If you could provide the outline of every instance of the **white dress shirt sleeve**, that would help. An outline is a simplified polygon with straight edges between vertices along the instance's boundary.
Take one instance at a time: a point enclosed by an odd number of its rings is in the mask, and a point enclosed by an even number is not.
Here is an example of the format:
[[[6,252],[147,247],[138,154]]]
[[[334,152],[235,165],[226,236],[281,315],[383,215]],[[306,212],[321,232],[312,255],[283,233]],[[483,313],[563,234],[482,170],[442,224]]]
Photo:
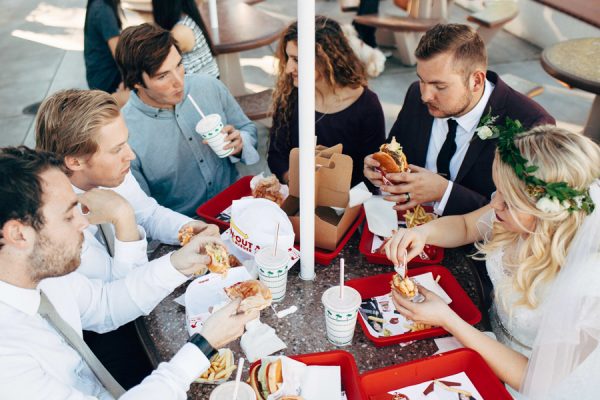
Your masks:
[[[71,286],[80,312],[82,329],[90,330],[101,333],[110,331],[142,315],[148,314],[154,307],[177,287],[185,282],[188,278],[176,270],[170,263],[170,253],[160,258],[147,263],[144,267],[132,270],[125,278],[110,282],[103,282],[99,280],[91,280],[78,273],[70,274]]]
[[[99,279],[103,281],[110,281],[123,278],[133,269],[148,263],[146,233],[143,227],[138,225],[138,230],[140,237],[138,241],[124,242],[120,241],[115,236],[115,256],[111,257],[105,247],[92,233],[89,228],[84,231],[84,242],[81,255],[81,261],[78,271],[90,279]]]
[[[448,181],[448,184],[446,189],[442,198],[439,202],[434,202],[434,213],[441,216],[443,214],[451,193],[453,185],[453,181]]]
[[[149,237],[158,240],[163,243],[170,244],[178,244],[178,233],[180,228],[185,224],[191,221],[192,219],[158,204],[156,200],[145,193],[133,175],[128,173],[123,183],[114,190],[127,199],[134,209],[137,223],[144,227]]]
[[[95,399],[108,400],[113,399],[108,393],[100,389],[92,395],[85,394],[66,383],[61,381],[43,369],[35,359],[24,352],[19,353],[5,354],[0,343],[0,354],[2,354],[2,370],[0,374],[1,391],[3,399],[24,399],[91,400]],[[185,400],[191,383],[210,366],[210,362],[202,352],[194,345],[187,342],[174,356],[169,362],[164,362],[138,385],[132,388],[118,399],[123,400],[135,400],[164,399]]]
[[[155,399],[170,399],[183,400],[187,398],[187,391],[192,381],[198,377],[210,366],[210,362],[200,350],[194,345],[190,343],[186,343],[175,355],[170,361],[161,363],[155,371],[138,385],[132,388],[120,398],[120,400]]]

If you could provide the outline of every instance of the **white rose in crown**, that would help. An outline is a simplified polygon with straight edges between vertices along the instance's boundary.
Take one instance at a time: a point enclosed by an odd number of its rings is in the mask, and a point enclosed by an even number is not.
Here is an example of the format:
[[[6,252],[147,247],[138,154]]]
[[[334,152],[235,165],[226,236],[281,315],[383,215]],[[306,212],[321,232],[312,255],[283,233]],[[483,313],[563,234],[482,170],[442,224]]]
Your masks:
[[[488,126],[484,125],[476,129],[477,134],[481,140],[485,140],[493,136],[494,134],[493,130]]]
[[[538,200],[536,204],[536,208],[543,212],[548,213],[554,213],[562,211],[564,207],[559,201],[558,199],[551,199],[547,197],[543,197]]]

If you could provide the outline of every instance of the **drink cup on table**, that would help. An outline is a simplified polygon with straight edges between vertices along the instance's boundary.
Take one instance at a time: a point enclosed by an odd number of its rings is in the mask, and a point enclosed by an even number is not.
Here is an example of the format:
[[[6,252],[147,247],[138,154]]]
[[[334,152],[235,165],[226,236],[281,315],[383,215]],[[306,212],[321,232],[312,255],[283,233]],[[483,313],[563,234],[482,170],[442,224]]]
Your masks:
[[[218,386],[212,391],[210,395],[209,400],[231,400],[234,393],[235,381],[230,381],[222,384]],[[237,396],[237,400],[256,400],[256,396],[254,391],[251,386],[243,382],[239,382],[239,390]]]
[[[277,248],[275,252],[273,247],[268,246],[260,249],[255,254],[255,261],[260,281],[262,282],[271,290],[274,302],[281,301],[285,297],[288,271],[288,265],[290,261],[290,257],[286,249]]]
[[[356,323],[358,310],[362,300],[358,291],[353,288],[346,286],[341,287],[344,295],[340,296],[340,286],[335,286],[326,290],[322,296],[322,302],[324,307],[327,335],[328,341],[337,346],[344,346],[351,345]]]
[[[228,156],[233,152],[233,148],[224,150],[223,148],[228,142],[225,141],[227,134],[222,131],[224,126],[222,122],[219,114],[208,114],[198,122],[196,126],[196,131],[207,143],[216,154],[218,157],[223,158]]]

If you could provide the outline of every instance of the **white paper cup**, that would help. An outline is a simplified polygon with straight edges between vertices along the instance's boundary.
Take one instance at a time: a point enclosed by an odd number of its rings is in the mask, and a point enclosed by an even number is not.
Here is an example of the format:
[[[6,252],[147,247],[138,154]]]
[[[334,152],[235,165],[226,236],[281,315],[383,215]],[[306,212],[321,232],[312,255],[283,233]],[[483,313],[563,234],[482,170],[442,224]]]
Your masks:
[[[288,265],[290,261],[290,257],[288,253],[285,249],[278,248],[275,255],[274,250],[271,246],[262,248],[255,253],[255,261],[260,281],[264,283],[271,291],[274,303],[280,301],[285,297],[287,282]]]
[[[218,386],[212,391],[210,395],[209,400],[230,400],[233,398],[233,394],[235,385],[235,381],[229,381]],[[256,400],[256,396],[254,391],[251,386],[244,382],[240,382],[239,385],[237,400]]]
[[[218,135],[222,130],[224,126],[223,125],[221,118],[219,114],[209,114],[204,118],[199,121],[196,126],[196,131],[202,138],[206,140],[214,137]]]
[[[335,286],[326,290],[322,296],[322,301],[325,311],[325,315],[327,335],[328,341],[337,346],[346,346],[351,344],[355,329],[358,310],[362,300],[358,291],[348,286],[344,286],[343,298],[340,298],[340,286]]]
[[[229,142],[224,141],[227,135],[225,133],[221,133],[209,139],[205,139],[207,143],[219,158],[224,158],[228,156],[232,153],[234,149],[233,148],[225,149],[222,148]]]

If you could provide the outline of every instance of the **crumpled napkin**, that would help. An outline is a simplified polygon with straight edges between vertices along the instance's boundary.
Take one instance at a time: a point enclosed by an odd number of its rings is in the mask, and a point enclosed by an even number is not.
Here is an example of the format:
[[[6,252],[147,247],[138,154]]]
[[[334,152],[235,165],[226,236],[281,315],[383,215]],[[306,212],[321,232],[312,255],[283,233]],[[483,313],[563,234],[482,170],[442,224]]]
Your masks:
[[[286,348],[286,344],[277,336],[275,330],[268,325],[261,322],[259,318],[251,321],[246,324],[246,331],[242,336],[240,342],[241,347],[245,354],[249,362],[253,362],[264,357]]]

